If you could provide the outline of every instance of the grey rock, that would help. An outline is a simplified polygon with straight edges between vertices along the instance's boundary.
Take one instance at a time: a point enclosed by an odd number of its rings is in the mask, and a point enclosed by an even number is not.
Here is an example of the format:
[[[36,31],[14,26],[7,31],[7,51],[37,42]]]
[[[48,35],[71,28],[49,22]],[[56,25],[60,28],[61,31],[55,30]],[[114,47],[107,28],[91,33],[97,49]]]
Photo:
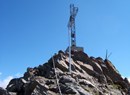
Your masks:
[[[54,84],[55,82],[52,80],[47,80],[46,83],[46,85]]]
[[[14,78],[16,79],[12,79],[7,86],[7,88],[6,89],[10,92],[22,92],[23,91],[23,87],[24,83],[22,79],[23,78]]]
[[[17,93],[13,92],[9,92],[9,95],[19,95]]]
[[[10,95],[6,90],[0,87],[0,95]]]
[[[37,77],[31,81],[29,82],[31,83],[27,83],[25,86],[24,93],[24,95],[46,95],[44,94],[48,92],[46,91],[50,88],[45,84],[44,78],[42,77]]]
[[[93,95],[91,94],[85,90],[81,87],[80,86],[76,86],[75,88],[80,94],[81,95]]]
[[[88,87],[95,87],[95,85],[89,81],[84,79],[80,79],[79,82],[79,84],[86,85],[88,85]]]
[[[89,58],[87,54],[81,51],[77,52],[73,52],[72,54],[72,56],[73,54],[72,59],[76,61],[76,60],[84,62],[84,63],[87,62],[88,58]]]
[[[109,60],[105,60],[104,64],[108,67],[105,69],[103,67],[104,71],[103,69],[104,74],[109,76],[113,81],[114,82],[119,81],[123,81],[123,79],[115,67]]]
[[[66,83],[76,83],[75,79],[70,76],[62,76],[59,81],[59,83],[65,84]]]
[[[74,95],[72,94],[76,95],[79,95],[79,92],[71,85],[66,85],[62,84],[60,85],[62,93],[65,94],[69,94]]]
[[[79,94],[77,90],[73,87],[68,87],[66,90],[66,94]]]
[[[60,68],[63,72],[68,71],[68,66],[65,61],[61,60],[57,60],[56,64],[55,64],[57,68]]]
[[[73,51],[71,56],[72,60],[71,59],[72,73],[68,72],[69,64],[69,60],[68,53],[64,53],[63,51],[59,51],[59,53],[53,56],[55,64],[55,68],[54,69],[52,58],[48,59],[50,60],[44,64],[37,67],[32,68],[28,68],[23,77],[19,78],[12,79],[9,83],[7,87],[7,90],[0,88],[0,95],[59,95],[60,91],[64,95],[130,95],[130,84],[128,80],[127,79],[123,79],[120,74],[109,60],[105,60],[105,62],[102,58],[98,57],[99,58],[89,57],[86,53],[82,52]]]
[[[87,64],[90,64],[94,69],[94,70],[100,74],[103,74],[102,68],[101,67],[97,62],[91,61]]]

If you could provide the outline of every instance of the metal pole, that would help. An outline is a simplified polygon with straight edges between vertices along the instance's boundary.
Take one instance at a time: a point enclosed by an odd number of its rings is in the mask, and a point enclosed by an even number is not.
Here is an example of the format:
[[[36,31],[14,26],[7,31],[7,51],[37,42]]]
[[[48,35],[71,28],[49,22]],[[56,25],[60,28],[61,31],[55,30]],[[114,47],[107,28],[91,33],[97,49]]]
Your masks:
[[[56,77],[56,81],[59,91],[60,95],[62,95],[61,90],[59,85],[59,81],[56,70],[55,65],[54,59],[52,55],[53,66],[54,68],[54,72]]]
[[[69,28],[71,27],[68,27],[68,35],[69,41],[68,39],[69,43],[69,71],[71,75],[71,32]]]

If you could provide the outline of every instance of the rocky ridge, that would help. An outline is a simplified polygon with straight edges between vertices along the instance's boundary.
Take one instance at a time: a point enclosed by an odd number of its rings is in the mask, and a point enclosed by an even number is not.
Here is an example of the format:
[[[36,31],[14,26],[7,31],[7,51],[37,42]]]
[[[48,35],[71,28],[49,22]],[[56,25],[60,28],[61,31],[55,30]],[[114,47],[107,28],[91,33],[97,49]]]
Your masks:
[[[23,77],[12,79],[9,83],[6,89],[7,90],[0,88],[0,95],[60,95],[60,91],[63,95],[130,95],[130,83],[129,83],[127,78],[123,79],[112,63],[108,60],[103,60],[102,58],[98,57],[99,58],[89,57],[87,54],[83,52],[72,52],[72,66],[71,64],[72,70],[72,71],[71,75],[68,71],[69,61],[68,54],[62,51],[60,51],[51,58],[44,64],[37,67],[32,68],[28,68]]]

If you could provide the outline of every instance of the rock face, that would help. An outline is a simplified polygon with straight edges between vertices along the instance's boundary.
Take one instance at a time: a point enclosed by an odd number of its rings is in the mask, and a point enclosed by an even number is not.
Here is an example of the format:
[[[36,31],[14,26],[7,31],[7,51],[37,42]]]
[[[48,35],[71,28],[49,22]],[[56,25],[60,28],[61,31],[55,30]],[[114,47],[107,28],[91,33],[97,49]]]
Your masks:
[[[0,87],[0,95],[9,95],[9,93],[4,89]]]
[[[0,89],[0,95],[61,95],[60,92],[63,95],[130,95],[130,84],[127,79],[123,79],[119,73],[113,65],[109,60],[103,60],[102,58],[98,57],[99,58],[90,57],[86,54],[83,52],[72,52],[72,59],[71,61],[72,73],[68,72],[69,65],[69,61],[68,54],[62,51],[59,51],[58,54],[55,54],[52,59],[51,57],[48,62],[44,64],[37,67],[32,68],[28,68],[23,77],[11,80],[6,89],[7,90]]]

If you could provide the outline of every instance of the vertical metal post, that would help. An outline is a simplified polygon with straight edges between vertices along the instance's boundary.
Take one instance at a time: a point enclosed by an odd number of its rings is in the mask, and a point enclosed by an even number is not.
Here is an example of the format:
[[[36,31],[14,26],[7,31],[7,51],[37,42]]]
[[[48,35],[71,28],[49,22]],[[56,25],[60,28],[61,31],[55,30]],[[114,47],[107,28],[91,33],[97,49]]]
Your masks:
[[[69,43],[69,72],[71,75],[71,32],[68,26],[68,37],[69,41],[68,39]]]
[[[59,81],[56,70],[55,63],[53,56],[52,57],[53,64],[54,70],[54,72],[56,77],[56,81],[59,91],[60,95],[62,95],[59,83]]]
[[[74,4],[71,4],[70,7],[70,16],[68,26],[68,30],[69,44],[69,71],[71,74],[71,47],[76,47],[76,34],[75,31],[76,33],[75,28],[75,18],[77,14],[78,10],[78,7],[74,7]]]

